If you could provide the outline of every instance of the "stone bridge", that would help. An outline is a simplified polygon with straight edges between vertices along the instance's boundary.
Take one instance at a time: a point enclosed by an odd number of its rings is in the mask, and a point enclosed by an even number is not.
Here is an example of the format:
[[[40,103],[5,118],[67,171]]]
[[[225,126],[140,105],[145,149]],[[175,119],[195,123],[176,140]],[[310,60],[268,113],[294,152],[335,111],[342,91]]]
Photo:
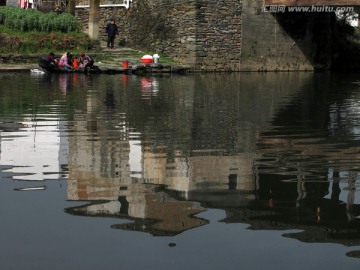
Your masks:
[[[105,39],[104,27],[111,18],[115,19],[121,30],[121,36],[116,40],[130,47],[139,47],[163,55],[169,56],[183,64],[192,66],[195,70],[214,71],[276,71],[330,69],[339,62],[347,64],[357,57],[348,55],[349,50],[343,49],[339,52],[339,41],[342,37],[335,36],[345,32],[341,29],[337,30],[335,13],[323,10],[316,12],[269,10],[266,6],[285,5],[289,7],[312,5],[321,7],[325,5],[351,7],[360,4],[360,0],[241,0],[186,0],[182,1],[174,0],[165,0],[161,1],[149,0],[139,1],[133,0],[128,9],[116,7],[100,8],[100,0],[90,0],[90,8],[77,8],[76,13],[85,30],[95,39]]]

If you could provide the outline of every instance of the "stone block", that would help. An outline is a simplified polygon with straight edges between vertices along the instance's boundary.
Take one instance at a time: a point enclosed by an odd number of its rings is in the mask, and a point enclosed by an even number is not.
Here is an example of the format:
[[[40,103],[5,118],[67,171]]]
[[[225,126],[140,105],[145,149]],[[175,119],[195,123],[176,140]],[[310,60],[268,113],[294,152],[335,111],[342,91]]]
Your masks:
[[[186,50],[189,51],[195,52],[196,50],[196,45],[194,44],[186,44]]]

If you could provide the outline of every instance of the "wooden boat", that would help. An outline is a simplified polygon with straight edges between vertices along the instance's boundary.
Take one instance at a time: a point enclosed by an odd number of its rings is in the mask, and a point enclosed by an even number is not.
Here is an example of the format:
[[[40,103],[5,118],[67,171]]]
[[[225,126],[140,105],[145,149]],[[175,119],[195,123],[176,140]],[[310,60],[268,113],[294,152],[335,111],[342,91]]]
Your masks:
[[[43,66],[39,65],[45,72],[56,73],[100,73],[100,71],[99,67],[95,66],[91,67],[91,68],[89,67],[81,69],[63,69],[53,65]]]

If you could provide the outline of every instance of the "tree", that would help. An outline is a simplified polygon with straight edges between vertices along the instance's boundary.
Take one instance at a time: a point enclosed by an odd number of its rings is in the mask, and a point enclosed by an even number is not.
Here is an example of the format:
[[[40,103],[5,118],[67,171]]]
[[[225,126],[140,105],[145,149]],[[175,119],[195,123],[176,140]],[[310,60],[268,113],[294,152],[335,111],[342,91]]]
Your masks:
[[[338,20],[343,22],[343,24],[348,24],[354,26],[354,22],[358,20],[359,18],[360,11],[360,7],[349,7],[349,9],[346,8],[342,9],[336,11],[336,16]]]

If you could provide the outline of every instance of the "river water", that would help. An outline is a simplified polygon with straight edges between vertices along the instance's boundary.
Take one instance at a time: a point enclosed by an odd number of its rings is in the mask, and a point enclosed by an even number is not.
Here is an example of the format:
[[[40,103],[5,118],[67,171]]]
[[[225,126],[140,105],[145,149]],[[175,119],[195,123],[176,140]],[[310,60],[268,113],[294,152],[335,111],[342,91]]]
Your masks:
[[[360,76],[356,74],[309,73],[249,73],[134,76],[130,75],[84,74],[31,74],[27,72],[1,72],[0,77],[0,269],[68,270],[115,269],[268,269],[360,269]]]

